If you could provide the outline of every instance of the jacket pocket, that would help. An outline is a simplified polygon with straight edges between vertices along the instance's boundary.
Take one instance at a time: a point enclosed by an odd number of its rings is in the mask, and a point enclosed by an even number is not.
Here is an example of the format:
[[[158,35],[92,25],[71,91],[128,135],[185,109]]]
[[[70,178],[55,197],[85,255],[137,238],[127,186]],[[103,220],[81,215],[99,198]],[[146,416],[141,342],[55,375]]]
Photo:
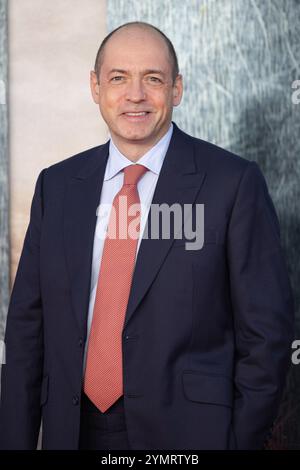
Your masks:
[[[42,406],[47,402],[48,396],[49,375],[45,375],[42,380],[41,392],[40,405]]]
[[[183,371],[182,377],[184,394],[187,399],[194,402],[226,406],[232,408],[233,406],[233,381],[228,377],[220,375],[210,375],[195,371]]]

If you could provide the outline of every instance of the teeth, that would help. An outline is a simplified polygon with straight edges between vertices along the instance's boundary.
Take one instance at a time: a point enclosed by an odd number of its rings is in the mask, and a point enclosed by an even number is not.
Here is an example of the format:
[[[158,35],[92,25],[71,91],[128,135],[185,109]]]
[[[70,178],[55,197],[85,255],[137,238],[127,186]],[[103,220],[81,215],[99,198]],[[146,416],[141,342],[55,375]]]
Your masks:
[[[145,112],[140,112],[138,113],[126,113],[126,115],[131,116],[142,116],[148,114]]]

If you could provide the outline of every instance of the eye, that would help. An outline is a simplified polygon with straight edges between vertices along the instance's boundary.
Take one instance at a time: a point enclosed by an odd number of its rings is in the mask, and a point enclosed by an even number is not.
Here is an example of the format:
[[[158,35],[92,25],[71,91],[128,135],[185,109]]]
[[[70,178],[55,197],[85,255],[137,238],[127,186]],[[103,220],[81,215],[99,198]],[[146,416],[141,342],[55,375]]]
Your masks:
[[[123,76],[116,76],[114,77],[113,78],[112,76],[111,81],[115,82],[119,82],[123,80],[124,79],[126,78]]]
[[[162,80],[159,78],[154,76],[151,76],[147,77],[148,80],[153,83],[162,83]]]

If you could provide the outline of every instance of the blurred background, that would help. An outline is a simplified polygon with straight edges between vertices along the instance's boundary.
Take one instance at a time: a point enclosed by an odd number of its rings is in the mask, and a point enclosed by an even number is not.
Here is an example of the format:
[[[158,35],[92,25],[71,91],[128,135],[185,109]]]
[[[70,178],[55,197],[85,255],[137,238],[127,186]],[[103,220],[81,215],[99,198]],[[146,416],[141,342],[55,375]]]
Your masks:
[[[195,136],[212,142],[250,160],[257,161],[264,174],[280,220],[282,243],[285,251],[295,297],[297,338],[300,338],[300,210],[300,81],[300,23],[300,0],[294,0],[132,0],[23,0],[0,0],[0,340],[3,339],[8,302],[29,218],[30,205],[37,176],[42,169],[89,147],[101,144],[107,140],[107,129],[90,95],[89,77],[99,45],[107,33],[124,22],[139,20],[149,22],[161,29],[172,41],[178,54],[180,70],[183,75],[185,88],[183,103],[174,111],[174,121],[185,131]],[[300,365],[292,364],[280,411],[269,446],[270,449],[300,449]]]

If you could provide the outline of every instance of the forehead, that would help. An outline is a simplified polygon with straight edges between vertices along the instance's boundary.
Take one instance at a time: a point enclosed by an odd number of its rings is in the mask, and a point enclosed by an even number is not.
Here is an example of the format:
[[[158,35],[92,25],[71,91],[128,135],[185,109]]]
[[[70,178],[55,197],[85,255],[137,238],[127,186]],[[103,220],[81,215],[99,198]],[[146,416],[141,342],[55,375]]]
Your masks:
[[[155,69],[160,68],[168,72],[171,67],[169,52],[166,44],[163,38],[155,31],[138,28],[125,28],[118,31],[110,38],[105,46],[102,62],[102,68],[106,71],[112,68],[136,70],[141,69]]]

